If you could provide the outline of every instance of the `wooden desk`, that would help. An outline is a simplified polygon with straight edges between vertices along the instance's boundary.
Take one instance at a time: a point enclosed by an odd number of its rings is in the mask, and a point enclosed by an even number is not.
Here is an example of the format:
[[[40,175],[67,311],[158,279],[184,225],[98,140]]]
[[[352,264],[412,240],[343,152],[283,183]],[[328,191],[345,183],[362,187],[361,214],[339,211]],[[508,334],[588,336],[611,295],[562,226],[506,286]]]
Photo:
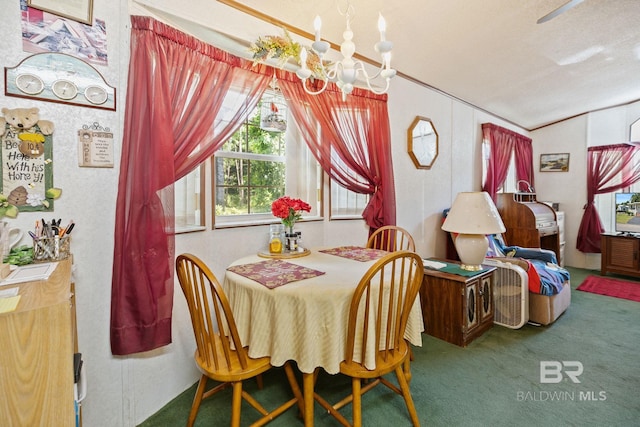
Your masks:
[[[3,426],[50,426],[75,427],[73,356],[75,345],[75,309],[72,302],[71,259],[61,261],[47,281],[36,281],[4,286],[0,289],[19,287],[20,300],[16,311],[0,314],[0,387],[3,395],[0,401],[0,419]]]
[[[425,332],[436,337],[460,346],[465,346],[493,326],[494,309],[493,304],[493,284],[495,267],[489,267],[481,273],[473,276],[463,276],[425,268],[423,285],[421,289],[421,295]]]
[[[285,260],[288,262],[321,271],[325,274],[291,283],[272,289],[266,287],[255,281],[230,271],[226,272],[223,286],[231,307],[243,345],[248,345],[250,357],[271,357],[272,366],[280,366],[289,360],[295,361],[303,376],[303,388],[305,400],[305,426],[313,426],[313,373],[318,368],[322,368],[330,374],[337,374],[346,352],[346,334],[350,304],[354,291],[365,272],[374,264],[376,260],[363,262],[323,253],[314,249],[309,256]],[[422,345],[423,322],[419,304],[417,300],[408,321],[405,338],[415,345]],[[247,264],[266,261],[256,255],[236,260],[232,265]],[[375,367],[375,351],[372,344],[367,351],[366,361]]]

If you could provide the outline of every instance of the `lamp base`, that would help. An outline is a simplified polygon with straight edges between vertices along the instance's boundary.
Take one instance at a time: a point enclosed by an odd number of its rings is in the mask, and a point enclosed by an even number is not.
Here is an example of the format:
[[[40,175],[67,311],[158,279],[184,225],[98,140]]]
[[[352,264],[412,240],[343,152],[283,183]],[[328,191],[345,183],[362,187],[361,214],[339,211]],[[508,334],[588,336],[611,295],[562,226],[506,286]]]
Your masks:
[[[460,266],[461,269],[468,271],[480,271],[484,269],[482,265],[469,265],[462,263]]]
[[[458,234],[454,243],[461,262],[461,268],[468,271],[479,271],[483,269],[482,264],[488,249],[488,241],[485,235],[479,234]]]

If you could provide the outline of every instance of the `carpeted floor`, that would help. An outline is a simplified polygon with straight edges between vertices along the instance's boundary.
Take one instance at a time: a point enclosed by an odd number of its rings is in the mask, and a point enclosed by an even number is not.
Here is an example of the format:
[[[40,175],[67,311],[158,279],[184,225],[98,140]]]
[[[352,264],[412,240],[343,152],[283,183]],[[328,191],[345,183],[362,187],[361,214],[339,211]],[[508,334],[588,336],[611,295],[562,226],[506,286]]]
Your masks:
[[[640,302],[640,282],[633,282],[631,281],[593,275],[590,275],[581,283],[577,290],[624,299]]]
[[[636,302],[584,292],[575,292],[575,288],[593,271],[569,268],[572,278],[572,305],[555,323],[546,327],[525,326],[518,330],[495,326],[464,349],[427,335],[423,335],[423,347],[414,347],[411,388],[422,426],[640,426],[640,401],[637,394],[640,389],[640,308]],[[368,426],[409,426],[410,422],[402,399],[383,387],[378,387],[363,397],[363,425]],[[144,422],[141,427],[161,426],[185,426],[195,389],[195,384]],[[230,393],[228,389],[202,403],[195,426],[229,426]],[[253,395],[268,407],[273,407],[291,395],[283,371],[275,368],[264,377],[264,388]],[[320,375],[316,390],[331,401],[339,400],[350,385],[349,379],[341,376]],[[566,363],[560,382],[551,382],[560,371],[541,380],[541,362]],[[268,425],[273,426],[302,426],[294,408]],[[316,405],[315,426],[339,426],[337,422]],[[248,425],[257,418],[250,406],[243,402],[242,425]],[[576,384],[566,373],[575,372],[578,363],[583,368]],[[246,387],[255,391],[255,382],[248,381]],[[348,418],[352,415],[348,406],[343,411]]]

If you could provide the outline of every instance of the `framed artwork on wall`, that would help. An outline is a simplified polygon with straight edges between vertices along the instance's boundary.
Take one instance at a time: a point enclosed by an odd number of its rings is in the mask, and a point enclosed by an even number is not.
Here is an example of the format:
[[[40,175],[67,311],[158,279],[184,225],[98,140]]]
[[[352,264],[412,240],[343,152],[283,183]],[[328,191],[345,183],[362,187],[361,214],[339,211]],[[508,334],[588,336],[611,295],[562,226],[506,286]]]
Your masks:
[[[552,153],[548,154],[540,154],[540,172],[568,172],[569,168],[569,153]]]
[[[67,18],[90,25],[92,25],[93,7],[93,0],[27,0],[27,5],[30,7],[55,14]]]

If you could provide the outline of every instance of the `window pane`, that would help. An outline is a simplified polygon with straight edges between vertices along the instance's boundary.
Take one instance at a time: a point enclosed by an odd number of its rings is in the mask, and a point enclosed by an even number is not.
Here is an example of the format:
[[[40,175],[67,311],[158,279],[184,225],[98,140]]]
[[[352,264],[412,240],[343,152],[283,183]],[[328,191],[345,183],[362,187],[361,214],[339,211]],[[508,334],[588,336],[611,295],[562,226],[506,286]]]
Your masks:
[[[216,203],[215,208],[216,215],[240,215],[249,213],[248,204],[248,196],[246,188],[224,187],[216,189]]]
[[[284,184],[286,176],[285,173],[285,164],[281,162],[253,160],[250,163],[250,173],[249,182],[251,186],[274,186],[281,187],[284,191]]]
[[[229,158],[216,158],[216,165],[217,169],[216,180],[215,180],[217,188],[228,186],[243,186],[247,184],[249,169],[249,160],[245,159]]]
[[[333,181],[331,183],[331,214],[332,218],[337,217],[356,217],[360,218],[364,209],[369,201],[369,195],[356,193],[347,189]]]
[[[175,207],[174,211],[175,219],[175,225],[177,232],[186,228],[204,226],[204,217],[201,208],[203,200],[203,194],[201,190],[201,185],[203,172],[202,167],[198,167],[186,176],[179,180],[174,184],[175,202]]]
[[[272,202],[283,195],[284,195],[284,187],[260,187],[260,188],[251,188],[251,213],[257,214],[260,213],[271,213],[271,206]]]
[[[318,199],[318,182],[321,186],[321,169],[298,134],[296,126],[285,126],[292,123],[290,116],[281,116],[279,123],[285,123],[284,132],[279,132],[275,126],[272,131],[261,129],[261,111],[271,117],[275,111],[280,112],[287,109],[282,107],[260,108],[272,105],[274,93],[267,93],[251,116],[220,150],[215,154],[214,163],[215,205],[216,225],[264,222],[274,221],[274,217],[271,213],[271,205],[274,200],[285,195],[295,198],[300,198],[313,206],[312,213],[302,216],[317,215],[320,211]],[[284,99],[280,96],[280,102],[284,103]]]
[[[246,126],[242,126],[239,130],[234,133],[230,139],[226,141],[222,148],[223,151],[234,152],[247,152],[246,142],[247,138],[246,135],[247,131]]]

